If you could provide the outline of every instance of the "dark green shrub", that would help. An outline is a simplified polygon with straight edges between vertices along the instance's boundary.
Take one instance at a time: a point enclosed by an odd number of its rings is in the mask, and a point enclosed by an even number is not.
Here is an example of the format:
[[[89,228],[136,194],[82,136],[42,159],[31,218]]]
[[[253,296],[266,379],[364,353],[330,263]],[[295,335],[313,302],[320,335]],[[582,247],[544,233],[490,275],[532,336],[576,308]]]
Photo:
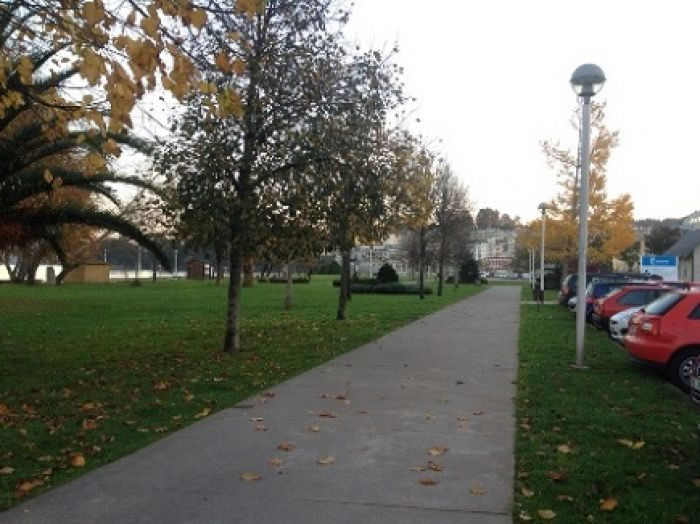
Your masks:
[[[271,277],[270,279],[260,278],[257,280],[261,283],[287,284],[286,278]],[[311,281],[307,278],[293,278],[292,281],[293,284],[307,284]]]
[[[391,283],[398,282],[399,278],[398,274],[390,264],[386,263],[381,266],[377,274],[377,279],[376,279],[379,283],[386,284]]]
[[[361,294],[365,293],[386,294],[418,294],[420,293],[418,285],[406,285],[398,283],[378,284],[372,285],[351,283],[351,292]],[[432,293],[432,289],[424,286],[424,294],[428,295]]]
[[[349,281],[353,284],[358,284],[373,285],[377,284],[377,280],[372,278],[354,278]],[[340,279],[336,279],[332,281],[333,287],[340,287],[340,283],[341,283]]]
[[[462,262],[460,266],[459,275],[459,279],[460,283],[475,283],[479,280],[480,276],[478,264],[476,260],[472,256],[467,256]]]
[[[341,272],[341,265],[336,261],[330,261],[332,262],[325,263],[318,266],[316,270],[316,274],[323,275],[339,275]]]

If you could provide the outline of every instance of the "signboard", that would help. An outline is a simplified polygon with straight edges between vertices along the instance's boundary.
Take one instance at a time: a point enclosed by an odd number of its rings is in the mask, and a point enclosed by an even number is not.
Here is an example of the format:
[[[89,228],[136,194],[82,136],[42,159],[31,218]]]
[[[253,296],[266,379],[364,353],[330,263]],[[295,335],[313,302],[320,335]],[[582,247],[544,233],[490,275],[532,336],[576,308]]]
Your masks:
[[[641,257],[640,272],[644,274],[657,275],[668,281],[678,281],[678,258],[675,256],[663,256],[649,255]]]

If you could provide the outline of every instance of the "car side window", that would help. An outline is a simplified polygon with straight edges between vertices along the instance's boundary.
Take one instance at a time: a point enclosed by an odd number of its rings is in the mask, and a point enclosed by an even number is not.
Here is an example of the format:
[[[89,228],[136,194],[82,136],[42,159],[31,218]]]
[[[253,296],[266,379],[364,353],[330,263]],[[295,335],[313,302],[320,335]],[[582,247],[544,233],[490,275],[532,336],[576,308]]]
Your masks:
[[[700,304],[698,304],[690,314],[688,318],[691,319],[696,320],[700,320]]]
[[[618,301],[620,304],[627,305],[640,305],[645,303],[646,291],[642,290],[636,290],[628,293],[624,296]]]

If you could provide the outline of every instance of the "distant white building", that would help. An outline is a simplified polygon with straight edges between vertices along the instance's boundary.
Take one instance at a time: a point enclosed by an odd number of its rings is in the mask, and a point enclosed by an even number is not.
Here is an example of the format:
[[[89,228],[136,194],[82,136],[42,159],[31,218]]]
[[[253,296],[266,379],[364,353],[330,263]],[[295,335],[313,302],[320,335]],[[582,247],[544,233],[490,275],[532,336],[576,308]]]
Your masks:
[[[691,230],[700,229],[700,211],[695,211],[695,212],[687,216],[681,220],[681,229],[687,230]]]
[[[473,248],[473,254],[479,263],[481,269],[486,271],[507,270],[512,269],[512,261],[515,256],[517,239],[517,231],[513,230],[495,229],[481,229],[474,232],[476,241]]]

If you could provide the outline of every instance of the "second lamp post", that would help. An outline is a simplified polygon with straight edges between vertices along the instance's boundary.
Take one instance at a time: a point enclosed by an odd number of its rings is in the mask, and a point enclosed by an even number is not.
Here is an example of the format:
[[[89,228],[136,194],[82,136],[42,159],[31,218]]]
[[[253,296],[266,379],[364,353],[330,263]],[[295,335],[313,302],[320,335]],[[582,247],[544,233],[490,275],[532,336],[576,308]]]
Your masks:
[[[548,204],[543,202],[539,204],[538,208],[542,213],[541,245],[540,254],[540,286],[538,299],[542,304],[544,301],[544,263],[545,241],[545,233],[546,211],[549,207]]]

